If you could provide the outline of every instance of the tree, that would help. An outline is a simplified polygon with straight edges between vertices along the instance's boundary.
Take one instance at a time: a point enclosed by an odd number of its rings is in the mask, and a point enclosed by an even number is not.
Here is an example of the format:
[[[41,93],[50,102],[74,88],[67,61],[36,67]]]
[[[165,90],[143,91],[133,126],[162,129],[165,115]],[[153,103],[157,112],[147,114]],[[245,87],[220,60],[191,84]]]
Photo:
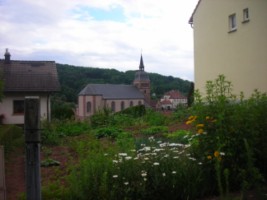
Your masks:
[[[2,101],[3,95],[4,83],[2,78],[2,74],[0,74],[0,103]],[[0,73],[1,73],[1,72],[0,71]]]

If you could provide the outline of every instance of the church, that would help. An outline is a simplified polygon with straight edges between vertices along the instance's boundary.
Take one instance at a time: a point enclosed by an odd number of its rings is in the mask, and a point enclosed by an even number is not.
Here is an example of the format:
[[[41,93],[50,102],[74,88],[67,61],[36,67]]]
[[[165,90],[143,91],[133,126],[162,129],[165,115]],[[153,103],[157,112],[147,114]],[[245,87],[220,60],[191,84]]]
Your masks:
[[[150,82],[149,75],[145,71],[142,54],[140,60],[139,70],[136,71],[133,83],[132,85],[118,84],[90,84],[86,85],[86,87],[82,89],[78,95],[78,106],[76,111],[76,115],[77,119],[83,120],[95,114],[96,112],[105,108],[108,108],[112,110],[112,112],[119,112],[125,109],[133,106],[142,105],[150,105]]]

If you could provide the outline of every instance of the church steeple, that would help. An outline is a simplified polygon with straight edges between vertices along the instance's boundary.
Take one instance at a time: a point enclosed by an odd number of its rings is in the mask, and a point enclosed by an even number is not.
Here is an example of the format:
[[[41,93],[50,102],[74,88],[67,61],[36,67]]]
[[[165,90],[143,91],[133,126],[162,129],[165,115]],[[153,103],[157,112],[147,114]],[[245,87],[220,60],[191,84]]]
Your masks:
[[[143,61],[142,54],[141,55],[139,67],[139,70],[144,71],[144,65]]]
[[[139,90],[140,91],[144,94],[146,104],[150,104],[150,81],[148,73],[145,72],[144,68],[144,64],[142,54],[141,55],[139,67],[139,71],[138,69],[135,74],[135,78],[133,82],[133,86],[134,84]]]

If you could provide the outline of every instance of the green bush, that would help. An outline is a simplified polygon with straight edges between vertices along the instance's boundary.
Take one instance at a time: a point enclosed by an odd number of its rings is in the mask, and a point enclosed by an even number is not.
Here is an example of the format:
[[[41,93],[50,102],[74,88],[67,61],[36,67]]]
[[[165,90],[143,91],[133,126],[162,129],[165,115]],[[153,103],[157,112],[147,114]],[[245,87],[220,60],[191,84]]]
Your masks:
[[[177,131],[170,133],[164,134],[165,137],[174,141],[184,144],[188,144],[192,134],[190,131],[186,130],[177,130]]]
[[[70,119],[74,118],[75,113],[74,112],[75,108],[75,104],[73,103],[64,102],[58,99],[53,98],[52,101],[51,112],[52,110],[52,119],[57,119],[61,120]]]
[[[112,111],[110,109],[106,108],[102,109],[104,110],[100,110],[92,116],[90,118],[91,126],[94,128],[100,127],[104,127],[110,124],[111,114],[112,116]]]
[[[104,128],[100,128],[96,129],[93,131],[96,137],[97,138],[99,139],[105,137],[112,138],[112,139],[116,138],[119,134],[123,132],[122,130],[114,127],[102,127]]]
[[[242,92],[239,97],[232,94],[232,84],[221,74],[215,81],[208,81],[206,87],[206,96],[202,97],[197,91],[195,94],[195,102],[192,108],[196,115],[189,118],[186,124],[193,124],[195,127],[195,134],[192,141],[192,149],[196,157],[203,160],[211,171],[215,170],[217,175],[218,191],[222,192],[229,188],[233,190],[243,189],[244,182],[246,182],[246,177],[250,177],[251,180],[255,180],[253,185],[249,185],[249,189],[253,188],[262,181],[262,177],[259,175],[258,170],[267,178],[266,174],[267,154],[266,144],[267,140],[266,134],[267,126],[266,114],[267,110],[267,99],[266,94],[262,94],[257,91],[248,99],[244,99]],[[229,176],[224,180],[223,173],[227,169]],[[249,146],[250,152],[246,151]],[[244,175],[245,170],[248,174]],[[247,144],[243,141],[246,140]]]
[[[112,113],[111,109],[105,108],[103,110],[99,110],[97,113],[90,117],[91,124],[93,128],[101,127],[114,126],[124,127],[133,125],[135,123],[136,119],[141,117],[141,116],[145,115],[146,111],[144,106],[143,105],[139,106],[136,106],[128,108],[120,112],[116,113]]]
[[[87,132],[91,130],[91,128],[88,122],[87,121],[83,122],[76,121],[72,120],[65,120],[57,121],[59,120],[55,120],[52,122],[43,121],[42,124],[41,140],[42,144],[52,145],[56,145],[60,143],[61,139],[67,136],[77,136]]]
[[[168,127],[166,126],[151,126],[151,127],[144,129],[141,130],[141,134],[148,135],[162,134],[168,132]]]
[[[168,118],[161,113],[153,110],[152,109],[148,109],[146,113],[146,115],[144,115],[144,119],[147,123],[148,125],[155,126],[162,126],[167,124],[168,122]]]
[[[24,143],[23,131],[22,128],[14,125],[0,125],[0,145],[3,145],[6,153],[7,153],[11,152],[14,148],[18,147],[22,147],[22,146]]]
[[[122,111],[121,113],[124,114],[131,116],[135,118],[144,116],[146,113],[146,109],[144,105],[140,105],[136,106],[130,107]]]

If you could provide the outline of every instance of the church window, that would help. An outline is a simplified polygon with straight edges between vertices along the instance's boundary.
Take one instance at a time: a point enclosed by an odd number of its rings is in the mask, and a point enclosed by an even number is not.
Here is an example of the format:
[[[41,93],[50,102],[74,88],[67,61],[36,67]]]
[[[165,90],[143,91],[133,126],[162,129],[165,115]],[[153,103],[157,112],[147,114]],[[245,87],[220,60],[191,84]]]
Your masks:
[[[124,110],[125,105],[124,107],[124,101],[121,101],[121,110]]]
[[[91,102],[89,102],[91,101],[87,102],[87,108],[86,106],[87,112],[88,113],[92,112],[91,111]]]
[[[111,108],[112,112],[115,112],[116,108],[115,102],[113,100],[111,103]]]

